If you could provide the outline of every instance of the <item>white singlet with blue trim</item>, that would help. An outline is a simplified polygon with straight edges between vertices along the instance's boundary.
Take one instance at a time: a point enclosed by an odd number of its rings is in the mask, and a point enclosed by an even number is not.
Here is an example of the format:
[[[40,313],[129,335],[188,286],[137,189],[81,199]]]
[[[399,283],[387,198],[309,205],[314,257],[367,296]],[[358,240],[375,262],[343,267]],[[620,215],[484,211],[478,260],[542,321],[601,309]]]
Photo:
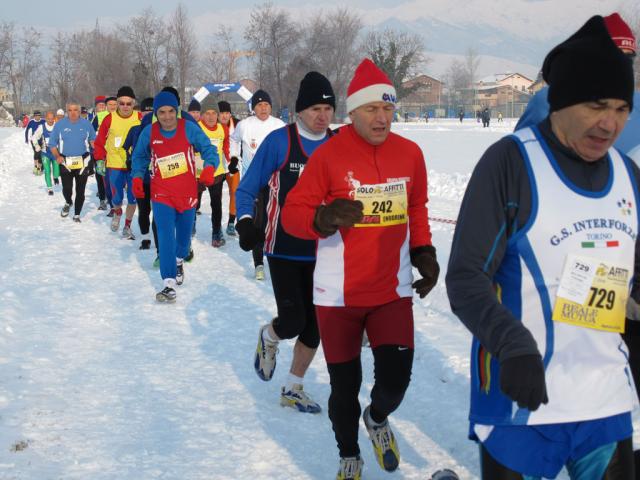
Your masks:
[[[608,152],[609,182],[600,192],[581,190],[565,176],[539,132],[526,128],[513,134],[519,143],[530,178],[532,201],[531,215],[526,225],[509,239],[505,258],[495,278],[500,287],[502,301],[533,335],[544,361],[549,402],[533,412],[519,408],[497,389],[497,362],[492,362],[492,387],[490,392],[472,391],[471,419],[473,423],[488,425],[529,424],[552,424],[597,419],[631,411],[638,402],[628,362],[628,350],[619,334],[553,321],[551,317],[566,258],[572,254],[598,259],[628,269],[630,282],[634,269],[635,246],[638,228],[638,197],[628,162],[613,148]]]

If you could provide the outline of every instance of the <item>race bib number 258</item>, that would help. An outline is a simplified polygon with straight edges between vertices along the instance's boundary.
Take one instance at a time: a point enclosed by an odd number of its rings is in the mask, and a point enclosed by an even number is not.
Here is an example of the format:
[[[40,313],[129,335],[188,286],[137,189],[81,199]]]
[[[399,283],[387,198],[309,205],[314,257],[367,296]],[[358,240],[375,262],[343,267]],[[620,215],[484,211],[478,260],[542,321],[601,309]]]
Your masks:
[[[156,161],[162,178],[165,179],[171,178],[182,174],[187,173],[188,169],[185,155],[183,152],[160,158]]]

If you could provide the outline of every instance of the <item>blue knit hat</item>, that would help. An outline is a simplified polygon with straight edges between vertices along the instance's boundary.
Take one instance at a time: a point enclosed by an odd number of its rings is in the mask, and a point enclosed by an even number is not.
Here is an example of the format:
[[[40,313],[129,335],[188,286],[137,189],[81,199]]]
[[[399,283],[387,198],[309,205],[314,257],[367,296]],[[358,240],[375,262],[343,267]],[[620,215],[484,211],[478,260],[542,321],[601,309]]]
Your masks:
[[[153,101],[153,111],[156,115],[158,109],[164,106],[170,106],[174,108],[177,113],[178,107],[178,103],[177,99],[174,94],[166,91],[160,91],[155,97]]]

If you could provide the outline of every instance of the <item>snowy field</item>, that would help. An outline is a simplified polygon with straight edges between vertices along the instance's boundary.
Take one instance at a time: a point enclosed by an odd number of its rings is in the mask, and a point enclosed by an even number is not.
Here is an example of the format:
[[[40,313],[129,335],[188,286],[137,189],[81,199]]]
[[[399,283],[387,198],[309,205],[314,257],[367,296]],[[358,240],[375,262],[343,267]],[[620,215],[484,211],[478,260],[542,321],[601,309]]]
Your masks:
[[[109,220],[97,207],[95,179],[90,178],[81,225],[59,216],[63,201],[59,186],[54,196],[47,196],[43,177],[32,176],[32,155],[20,129],[0,129],[0,474],[0,479],[118,479],[330,479],[336,475],[338,455],[326,409],[319,415],[302,414],[279,406],[279,392],[291,362],[292,342],[281,342],[275,379],[265,384],[254,373],[252,362],[259,327],[270,320],[276,311],[269,278],[264,282],[254,281],[251,255],[242,251],[233,237],[221,250],[210,247],[210,208],[204,204],[193,246],[196,259],[185,267],[185,282],[174,305],[156,304],[155,293],[162,286],[159,272],[151,267],[156,251],[139,251],[139,241],[125,241],[109,230]],[[473,121],[443,121],[426,124],[396,124],[393,130],[419,143],[425,153],[429,175],[431,225],[442,271],[438,285],[424,301],[415,296],[416,353],[412,381],[403,404],[391,418],[402,456],[401,468],[391,475],[378,468],[363,426],[359,432],[366,479],[428,479],[437,468],[453,468],[464,479],[478,479],[478,448],[466,438],[467,426],[470,334],[450,312],[444,282],[454,225],[446,221],[455,219],[470,172],[486,147],[514,128],[509,120],[485,130]],[[321,349],[308,372],[304,388],[325,408],[329,393],[328,377]],[[366,405],[372,382],[371,351],[364,350],[361,404]]]

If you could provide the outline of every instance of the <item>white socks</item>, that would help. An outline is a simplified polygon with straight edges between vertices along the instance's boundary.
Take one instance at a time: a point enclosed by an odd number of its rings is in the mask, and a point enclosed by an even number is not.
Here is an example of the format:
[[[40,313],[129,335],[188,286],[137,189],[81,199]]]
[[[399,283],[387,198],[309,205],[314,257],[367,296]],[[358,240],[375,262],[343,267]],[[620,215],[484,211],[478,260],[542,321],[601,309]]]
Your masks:
[[[293,390],[295,384],[296,385],[303,385],[303,381],[304,381],[303,377],[299,377],[291,373],[288,374],[287,382],[285,386],[285,392]]]

